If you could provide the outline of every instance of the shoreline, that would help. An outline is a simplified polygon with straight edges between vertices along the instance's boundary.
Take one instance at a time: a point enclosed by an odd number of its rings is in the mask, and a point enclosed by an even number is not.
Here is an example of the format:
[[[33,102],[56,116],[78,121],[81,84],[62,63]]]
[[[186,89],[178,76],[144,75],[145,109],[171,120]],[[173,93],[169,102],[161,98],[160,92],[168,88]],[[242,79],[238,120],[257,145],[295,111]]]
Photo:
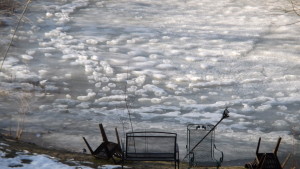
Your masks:
[[[13,136],[9,136],[4,130],[0,130],[0,143],[9,145],[9,150],[10,154],[7,156],[13,156],[17,152],[27,151],[31,154],[44,154],[56,158],[58,161],[68,165],[73,165],[75,164],[69,161],[77,161],[80,165],[84,165],[93,168],[99,168],[99,166],[108,165],[115,165],[112,160],[108,160],[96,159],[91,155],[89,153],[85,153],[75,152],[65,149],[49,146],[51,147],[38,145],[38,140],[30,139],[35,140],[31,143],[29,138],[24,138],[29,135],[33,136],[34,134],[27,133],[20,140],[16,140]],[[150,169],[165,168],[171,168],[175,167],[168,162],[149,162],[145,161],[145,162],[138,161],[136,162],[125,162],[125,166],[132,168],[136,168],[137,169],[146,167]],[[240,169],[244,168],[242,161],[238,160],[239,161],[224,162],[221,168],[224,169]],[[188,168],[188,163],[180,161],[180,168]],[[193,167],[191,168],[200,169],[206,168],[208,169],[216,167]],[[240,163],[242,165],[236,165]]]

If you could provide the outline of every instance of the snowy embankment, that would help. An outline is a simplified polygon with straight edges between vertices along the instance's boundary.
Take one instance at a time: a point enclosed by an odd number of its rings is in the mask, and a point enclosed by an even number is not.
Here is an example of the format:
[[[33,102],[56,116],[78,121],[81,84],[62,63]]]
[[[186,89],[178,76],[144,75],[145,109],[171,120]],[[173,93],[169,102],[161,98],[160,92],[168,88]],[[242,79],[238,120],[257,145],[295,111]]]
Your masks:
[[[22,169],[92,169],[91,167],[85,166],[81,164],[85,161],[80,161],[80,162],[70,159],[66,162],[64,163],[60,162],[60,159],[55,158],[48,155],[32,153],[26,150],[21,151],[17,151],[13,149],[11,149],[10,145],[0,142],[0,168],[3,169],[11,169],[15,168]],[[114,165],[102,165],[97,167],[97,169],[107,169],[120,168],[120,166]],[[90,163],[91,162],[84,162],[86,163]]]
[[[207,123],[214,124],[219,120],[224,107],[229,107],[231,117],[223,121],[217,130],[217,142],[226,155],[224,160],[233,160],[252,157],[258,138],[262,137],[268,146],[272,147],[279,136],[283,137],[282,150],[286,152],[291,151],[294,139],[298,140],[300,113],[299,109],[300,103],[299,82],[300,76],[299,41],[297,36],[300,32],[297,24],[291,24],[300,18],[292,13],[286,14],[281,10],[291,8],[285,0],[276,1],[272,0],[258,1],[248,0],[242,1],[218,0],[215,4],[208,0],[200,1],[196,0],[180,1],[172,0],[153,2],[142,0],[100,1],[93,0],[32,2],[27,16],[33,24],[23,24],[16,37],[15,47],[11,50],[0,74],[0,90],[7,91],[13,95],[21,91],[27,91],[32,93],[30,112],[26,116],[25,125],[26,131],[35,133],[47,143],[81,152],[84,145],[81,136],[86,136],[94,146],[99,144],[98,123],[105,123],[110,140],[114,140],[113,126],[128,132],[130,128],[125,101],[129,104],[134,129],[143,130],[164,130],[178,133],[181,152],[184,157],[186,141],[186,125],[190,123]],[[17,107],[11,105],[11,96],[1,97],[0,110],[2,114],[0,127],[8,130],[17,126],[18,118]]]

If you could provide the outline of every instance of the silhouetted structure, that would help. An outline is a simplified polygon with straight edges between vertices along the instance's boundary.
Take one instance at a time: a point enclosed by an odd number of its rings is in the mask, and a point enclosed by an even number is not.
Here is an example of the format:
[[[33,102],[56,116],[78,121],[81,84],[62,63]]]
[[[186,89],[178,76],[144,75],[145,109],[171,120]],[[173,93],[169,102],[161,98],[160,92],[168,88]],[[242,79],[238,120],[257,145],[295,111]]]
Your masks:
[[[117,138],[118,143],[115,143],[108,141],[105,131],[102,124],[99,124],[99,126],[103,141],[94,152],[84,136],[83,138],[89,150],[94,157],[102,159],[107,159],[107,160],[111,159],[115,162],[113,163],[117,163],[117,159],[116,158],[122,159],[122,153],[118,132],[116,127],[115,130]]]
[[[256,151],[256,157],[253,162],[252,162],[245,164],[245,167],[249,169],[283,169],[286,163],[289,158],[289,155],[286,159],[283,163],[284,164],[280,164],[277,154],[278,149],[281,141],[281,137],[279,137],[278,141],[274,150],[270,153],[259,153],[260,144],[261,142],[261,138],[259,138],[259,139]]]

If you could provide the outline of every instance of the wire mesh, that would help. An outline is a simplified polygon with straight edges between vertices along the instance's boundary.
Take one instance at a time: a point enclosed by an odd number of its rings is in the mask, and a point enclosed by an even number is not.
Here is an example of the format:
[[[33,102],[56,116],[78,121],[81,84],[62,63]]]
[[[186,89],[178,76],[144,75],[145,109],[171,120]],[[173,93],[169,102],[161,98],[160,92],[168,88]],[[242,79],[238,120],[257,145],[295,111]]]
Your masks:
[[[156,153],[173,153],[177,143],[176,142],[176,134],[172,133],[154,132],[144,132],[146,133],[140,132],[134,132],[132,133],[127,133],[127,153],[149,153],[147,152]]]
[[[187,140],[188,144],[187,147],[187,151],[190,152],[188,156],[190,166],[214,166],[216,162],[213,158],[214,151],[213,147],[215,138],[215,131],[210,132],[214,126],[213,125],[209,125],[189,124],[187,130]],[[196,147],[195,148],[196,144],[202,139],[203,139],[201,143]],[[204,138],[206,134],[207,136],[208,137]],[[195,149],[192,151],[193,147]]]

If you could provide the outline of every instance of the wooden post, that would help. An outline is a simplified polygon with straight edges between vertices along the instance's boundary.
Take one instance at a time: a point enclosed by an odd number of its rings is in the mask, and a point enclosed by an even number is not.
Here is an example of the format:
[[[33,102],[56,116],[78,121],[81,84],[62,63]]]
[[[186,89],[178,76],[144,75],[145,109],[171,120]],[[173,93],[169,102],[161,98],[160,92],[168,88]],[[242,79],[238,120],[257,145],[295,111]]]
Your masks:
[[[83,137],[84,141],[86,144],[91,154],[94,154],[94,152],[85,138],[86,137]]]
[[[117,128],[115,128],[115,129],[117,140],[118,145],[121,146],[121,145],[118,132]]]
[[[104,129],[102,123],[99,124],[100,131],[102,136],[103,142],[108,142],[108,140]]]
[[[259,152],[260,145],[261,139],[261,138],[260,136],[258,143],[256,151],[256,156]]]
[[[281,141],[281,137],[279,137],[277,144],[273,152],[277,157],[277,152]]]

